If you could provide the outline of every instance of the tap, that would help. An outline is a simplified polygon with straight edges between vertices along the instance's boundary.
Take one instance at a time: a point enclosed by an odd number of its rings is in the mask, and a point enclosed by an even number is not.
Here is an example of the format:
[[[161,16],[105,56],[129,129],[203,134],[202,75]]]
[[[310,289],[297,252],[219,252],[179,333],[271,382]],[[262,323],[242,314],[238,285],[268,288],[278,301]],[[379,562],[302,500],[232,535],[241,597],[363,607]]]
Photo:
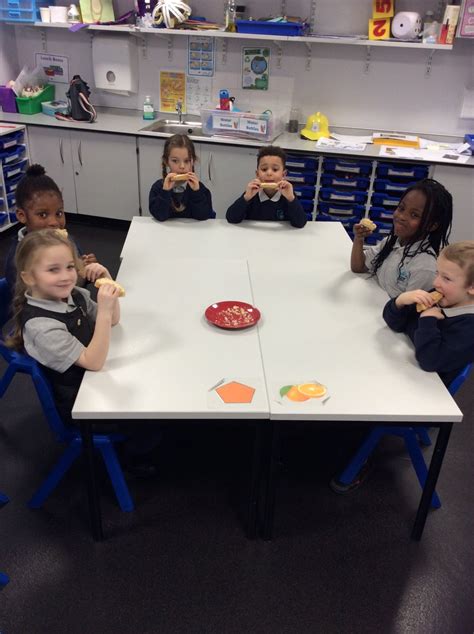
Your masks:
[[[181,125],[182,122],[183,115],[182,110],[182,101],[180,100],[178,100],[176,104],[176,108],[175,108],[178,114],[178,120]]]

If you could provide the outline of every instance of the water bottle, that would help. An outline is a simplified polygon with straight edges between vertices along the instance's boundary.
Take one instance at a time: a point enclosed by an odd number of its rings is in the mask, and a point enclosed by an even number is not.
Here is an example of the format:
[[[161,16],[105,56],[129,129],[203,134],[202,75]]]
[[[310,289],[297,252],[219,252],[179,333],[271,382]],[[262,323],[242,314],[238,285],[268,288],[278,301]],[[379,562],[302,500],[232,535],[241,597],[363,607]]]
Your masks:
[[[423,43],[436,43],[438,38],[439,24],[437,21],[434,21],[434,15],[433,11],[429,10],[425,14],[423,27],[422,38]]]
[[[226,8],[225,13],[225,30],[229,32],[236,32],[236,26],[235,22],[236,18],[236,5],[235,0],[227,0]]]
[[[151,97],[152,96],[146,96],[143,105],[143,119],[146,120],[151,120],[155,119],[155,113],[153,103]]]

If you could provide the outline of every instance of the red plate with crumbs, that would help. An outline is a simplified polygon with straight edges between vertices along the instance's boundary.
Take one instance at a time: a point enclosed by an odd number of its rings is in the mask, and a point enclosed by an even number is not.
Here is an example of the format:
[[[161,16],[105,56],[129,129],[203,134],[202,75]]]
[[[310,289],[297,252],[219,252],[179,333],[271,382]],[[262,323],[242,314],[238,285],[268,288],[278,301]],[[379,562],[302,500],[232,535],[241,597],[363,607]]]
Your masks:
[[[211,305],[206,309],[205,314],[206,319],[211,323],[221,328],[228,329],[241,329],[250,327],[254,325],[259,321],[261,314],[258,309],[247,303],[239,301],[224,301],[218,302]]]

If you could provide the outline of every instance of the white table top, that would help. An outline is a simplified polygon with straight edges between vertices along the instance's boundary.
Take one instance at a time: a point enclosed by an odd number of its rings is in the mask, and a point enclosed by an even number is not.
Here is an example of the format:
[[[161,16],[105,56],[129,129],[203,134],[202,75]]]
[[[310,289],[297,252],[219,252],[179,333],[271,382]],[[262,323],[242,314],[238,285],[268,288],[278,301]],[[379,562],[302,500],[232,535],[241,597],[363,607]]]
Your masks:
[[[308,222],[303,229],[294,228],[287,222],[265,222],[247,221],[236,225],[220,219],[199,222],[185,219],[175,219],[161,223],[150,217],[134,217],[121,254],[122,259],[141,258],[162,259],[180,257],[205,258],[238,258],[260,257],[268,259],[269,263],[281,258],[294,258],[325,259],[335,250],[347,250],[348,236],[340,223],[324,222]]]
[[[122,252],[124,259],[118,279],[127,289],[127,297],[122,300],[122,323],[114,329],[110,353],[104,372],[86,374],[73,411],[74,418],[255,418],[396,422],[454,422],[462,420],[462,414],[437,375],[422,371],[416,363],[412,343],[405,337],[386,328],[380,313],[388,298],[375,281],[349,272],[350,241],[340,223],[308,223],[304,229],[294,229],[287,223],[243,223],[237,226],[216,220],[208,222],[176,221],[160,223],[148,218],[135,218]],[[259,327],[235,333],[217,330],[206,323],[202,315],[207,304],[224,299],[236,299],[253,303],[263,312]],[[258,387],[252,405],[218,406],[209,400],[209,389],[222,378],[237,379]],[[316,380],[326,385],[330,397],[323,405],[318,399],[295,404],[279,397],[277,389],[286,384],[294,384]]]
[[[229,288],[236,299],[253,303],[246,260],[208,260],[178,259],[161,261],[152,269],[135,261],[123,262],[118,278],[128,293],[121,301],[121,322],[113,330],[109,356],[102,372],[86,372],[73,411],[73,417],[78,419],[177,418],[268,418],[268,408],[257,329],[229,332],[208,324],[204,317],[204,309],[215,301],[229,299]],[[223,378],[237,379],[257,388],[251,405],[224,405],[210,389]]]

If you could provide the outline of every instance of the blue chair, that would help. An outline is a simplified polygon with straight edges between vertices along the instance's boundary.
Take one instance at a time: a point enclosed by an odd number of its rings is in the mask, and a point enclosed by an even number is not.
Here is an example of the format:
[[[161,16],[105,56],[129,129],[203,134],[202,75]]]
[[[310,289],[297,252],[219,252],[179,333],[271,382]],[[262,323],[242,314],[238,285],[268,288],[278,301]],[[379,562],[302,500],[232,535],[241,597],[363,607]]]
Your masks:
[[[216,212],[212,210],[209,213],[209,219],[215,219],[216,217]]]
[[[427,477],[428,469],[419,445],[419,441],[424,445],[431,445],[427,427],[389,426],[382,425],[374,427],[341,475],[337,478],[337,482],[347,486],[351,484],[361,470],[381,438],[386,435],[394,435],[403,438],[421,487],[423,488]],[[474,364],[469,363],[451,383],[448,389],[452,397],[457,392],[468,376]],[[442,505],[436,492],[434,491],[431,502],[431,507],[438,508]]]
[[[9,583],[9,577],[4,573],[0,572],[0,589],[1,589],[6,585]],[[8,503],[9,502],[9,498],[4,494],[0,492],[0,506],[2,506]]]
[[[0,382],[0,397],[3,395],[17,372],[30,375],[35,387],[44,413],[51,429],[60,443],[66,444],[67,448],[46,479],[27,504],[31,508],[39,508],[52,492],[82,450],[82,439],[79,429],[65,426],[57,411],[51,389],[48,382],[36,361],[24,353],[10,350],[0,337],[0,353],[8,364],[7,368]],[[124,511],[134,511],[134,505],[127,485],[114,447],[115,443],[125,440],[126,436],[122,434],[112,433],[110,434],[93,434],[94,447],[100,452],[106,467],[120,507]],[[6,302],[9,296],[8,288],[3,277],[0,281],[0,296],[1,316],[4,321],[0,323],[0,329],[5,325],[10,313],[10,301]]]

